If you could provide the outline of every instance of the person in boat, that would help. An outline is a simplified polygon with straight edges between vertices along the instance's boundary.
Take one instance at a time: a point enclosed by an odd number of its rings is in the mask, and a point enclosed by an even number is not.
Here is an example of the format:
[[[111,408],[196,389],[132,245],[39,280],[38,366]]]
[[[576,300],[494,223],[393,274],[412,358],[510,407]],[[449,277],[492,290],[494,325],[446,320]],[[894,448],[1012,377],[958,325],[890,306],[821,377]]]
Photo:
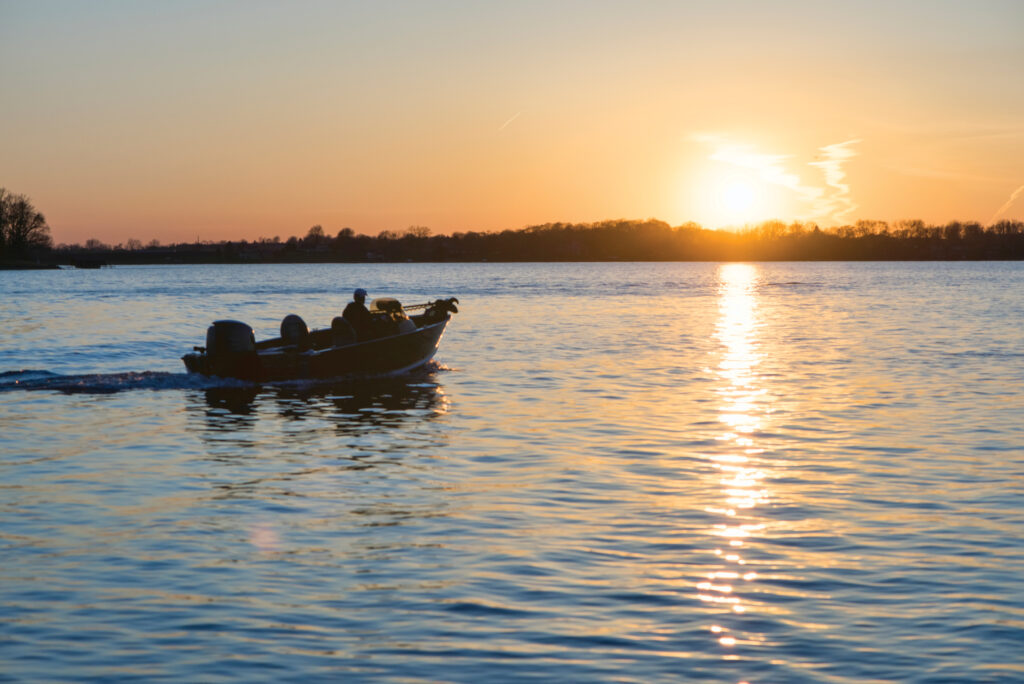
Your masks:
[[[367,339],[374,336],[374,324],[373,319],[365,304],[367,293],[365,289],[359,288],[354,291],[353,300],[346,307],[342,315],[345,320],[351,325],[359,339]]]

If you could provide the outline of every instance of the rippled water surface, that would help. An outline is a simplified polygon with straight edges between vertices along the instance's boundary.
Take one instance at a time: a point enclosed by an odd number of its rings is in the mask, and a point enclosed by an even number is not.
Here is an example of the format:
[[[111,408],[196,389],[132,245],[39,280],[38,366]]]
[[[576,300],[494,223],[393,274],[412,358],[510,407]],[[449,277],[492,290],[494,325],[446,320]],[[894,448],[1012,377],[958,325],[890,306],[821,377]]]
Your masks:
[[[1015,263],[921,264],[578,264],[178,266],[0,274],[0,681],[267,681],[984,682],[1024,682],[1024,266]],[[245,319],[264,338],[292,311],[321,328],[341,310],[356,285],[409,303],[456,295],[462,303],[430,368],[409,378],[368,384],[304,383],[256,386],[186,376],[180,361],[215,317]]]

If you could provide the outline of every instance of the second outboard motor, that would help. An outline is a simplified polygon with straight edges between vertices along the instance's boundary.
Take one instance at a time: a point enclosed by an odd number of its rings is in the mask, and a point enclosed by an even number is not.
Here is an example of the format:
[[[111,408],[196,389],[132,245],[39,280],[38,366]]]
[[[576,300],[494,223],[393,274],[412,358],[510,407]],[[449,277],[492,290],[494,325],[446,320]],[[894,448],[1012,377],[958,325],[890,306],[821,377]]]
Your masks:
[[[259,361],[256,351],[254,334],[252,328],[243,322],[232,320],[220,320],[213,323],[207,330],[206,345],[206,352],[212,373],[218,375],[236,377],[256,377],[259,369]]]

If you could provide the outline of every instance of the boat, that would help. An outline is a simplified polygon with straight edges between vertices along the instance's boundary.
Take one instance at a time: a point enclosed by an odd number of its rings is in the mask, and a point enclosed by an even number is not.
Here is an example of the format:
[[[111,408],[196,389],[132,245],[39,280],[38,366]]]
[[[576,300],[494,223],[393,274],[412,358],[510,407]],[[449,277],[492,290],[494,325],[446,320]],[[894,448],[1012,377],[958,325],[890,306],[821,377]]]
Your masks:
[[[458,300],[453,297],[404,307],[395,298],[379,298],[370,302],[371,327],[357,332],[344,317],[334,317],[330,328],[310,331],[301,317],[291,313],[282,320],[279,337],[257,342],[251,326],[236,320],[217,320],[208,328],[205,347],[196,346],[182,358],[188,372],[258,382],[311,379],[353,379],[387,377],[404,374],[423,366],[435,355],[448,322],[457,310]]]

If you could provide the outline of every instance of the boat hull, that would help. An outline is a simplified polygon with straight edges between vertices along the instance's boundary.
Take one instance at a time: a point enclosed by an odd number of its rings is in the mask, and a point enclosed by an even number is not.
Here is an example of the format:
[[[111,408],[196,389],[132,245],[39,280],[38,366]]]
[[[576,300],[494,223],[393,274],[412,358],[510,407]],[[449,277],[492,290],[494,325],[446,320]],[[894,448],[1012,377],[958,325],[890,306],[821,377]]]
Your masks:
[[[187,353],[183,358],[187,371],[194,373],[262,382],[303,379],[363,378],[386,377],[404,374],[424,365],[434,357],[450,316],[446,315],[441,321],[422,326],[413,331],[336,347],[303,350],[296,347],[259,348],[255,351],[212,357],[205,352]]]

